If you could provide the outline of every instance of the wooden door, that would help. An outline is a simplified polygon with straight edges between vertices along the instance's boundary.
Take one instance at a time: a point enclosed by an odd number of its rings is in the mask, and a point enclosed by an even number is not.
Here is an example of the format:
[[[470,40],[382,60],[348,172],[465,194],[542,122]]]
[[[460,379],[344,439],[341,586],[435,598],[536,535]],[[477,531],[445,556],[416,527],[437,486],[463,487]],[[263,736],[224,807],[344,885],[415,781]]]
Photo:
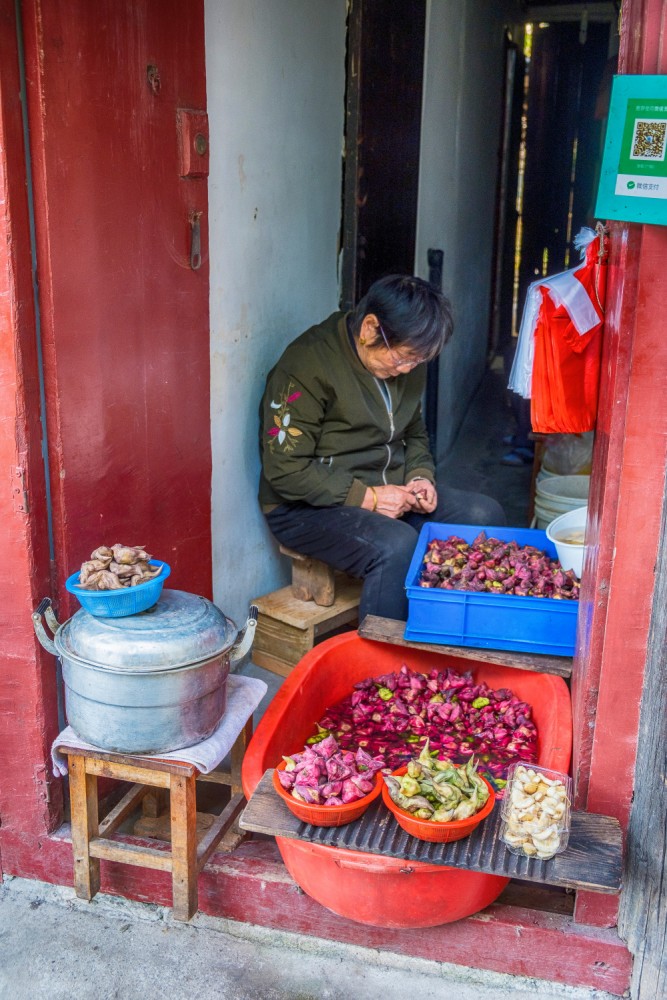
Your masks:
[[[627,838],[627,867],[621,903],[619,928],[635,958],[632,996],[637,1000],[649,1000],[667,995],[667,947],[664,915],[667,880],[667,790],[665,782],[667,735],[667,502],[663,501],[662,527],[655,577],[656,581],[640,714],[634,796]]]
[[[207,139],[203,0],[185,4],[176,0],[30,0],[24,4],[24,29],[40,313],[56,587],[62,608],[71,607],[62,582],[98,544],[139,543],[172,566],[171,586],[211,595],[209,350],[207,220]],[[199,228],[200,256],[191,252]]]
[[[0,497],[0,530],[5,558],[0,580],[0,651],[4,665],[0,681],[3,738],[0,747],[0,850],[4,872],[49,876],[42,848],[44,834],[62,821],[62,783],[51,776],[49,747],[58,730],[55,659],[36,643],[30,614],[45,594],[55,597],[61,621],[78,607],[64,591],[63,582],[99,542],[142,543],[172,566],[171,586],[211,595],[209,356],[206,150],[204,0],[21,0],[0,0],[0,230],[0,313],[5,333],[0,360],[0,440],[6,487]],[[192,222],[199,217],[201,261],[192,255]]]
[[[573,22],[534,24],[530,58],[527,100],[527,121],[519,281],[519,309],[523,306],[528,285],[542,275],[553,274],[578,264],[579,256],[572,253],[571,241],[582,226],[595,224],[592,215],[603,125],[596,115],[596,104],[607,59],[609,24],[589,23],[585,42],[580,41],[580,23]]]

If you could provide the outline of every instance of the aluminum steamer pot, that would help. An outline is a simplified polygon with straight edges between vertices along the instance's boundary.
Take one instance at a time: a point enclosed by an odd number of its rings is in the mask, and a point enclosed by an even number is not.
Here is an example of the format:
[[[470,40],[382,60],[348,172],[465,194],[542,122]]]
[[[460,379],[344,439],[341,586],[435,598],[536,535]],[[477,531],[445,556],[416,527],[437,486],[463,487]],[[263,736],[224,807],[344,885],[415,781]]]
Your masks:
[[[61,659],[64,683],[67,721],[81,739],[104,750],[125,753],[160,753],[195,745],[210,736],[221,722],[226,706],[226,686],[231,663],[239,661],[252,645],[258,610],[254,605],[242,633],[210,600],[178,590],[164,590],[159,601],[151,608],[138,614],[117,618],[97,618],[82,609],[60,626],[46,597],[32,616],[37,635],[44,647]],[[42,613],[54,635],[51,641],[42,624]]]

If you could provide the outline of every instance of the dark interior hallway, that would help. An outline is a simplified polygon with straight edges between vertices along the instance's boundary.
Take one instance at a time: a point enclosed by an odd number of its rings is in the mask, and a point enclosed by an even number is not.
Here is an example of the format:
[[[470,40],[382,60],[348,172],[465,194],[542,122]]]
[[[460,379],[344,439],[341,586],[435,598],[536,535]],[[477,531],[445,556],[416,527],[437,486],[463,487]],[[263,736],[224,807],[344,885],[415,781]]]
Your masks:
[[[510,465],[503,464],[502,459],[512,448],[503,439],[515,432],[515,422],[508,400],[507,381],[502,360],[499,356],[489,366],[472,400],[451,450],[438,469],[439,477],[458,487],[488,494],[500,502],[506,513],[508,526],[529,527],[529,505],[532,464]]]

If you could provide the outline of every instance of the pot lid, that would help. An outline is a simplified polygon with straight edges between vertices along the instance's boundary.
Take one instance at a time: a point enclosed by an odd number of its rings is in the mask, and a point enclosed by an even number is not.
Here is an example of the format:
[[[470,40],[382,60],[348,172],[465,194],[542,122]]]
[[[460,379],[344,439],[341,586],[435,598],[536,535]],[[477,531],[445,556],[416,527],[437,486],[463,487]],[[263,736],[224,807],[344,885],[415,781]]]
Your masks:
[[[163,590],[159,601],[151,608],[138,614],[117,618],[97,618],[82,608],[57,631],[55,638],[56,647],[62,656],[113,669],[135,671],[176,668],[209,659],[230,649],[238,636],[238,628],[213,603],[203,597],[176,590]]]

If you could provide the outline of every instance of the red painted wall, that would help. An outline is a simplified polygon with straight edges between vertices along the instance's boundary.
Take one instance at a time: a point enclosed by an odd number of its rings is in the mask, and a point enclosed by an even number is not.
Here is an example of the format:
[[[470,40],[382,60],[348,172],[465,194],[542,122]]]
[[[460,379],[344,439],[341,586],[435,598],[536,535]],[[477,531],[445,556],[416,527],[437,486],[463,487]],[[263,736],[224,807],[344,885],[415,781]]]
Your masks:
[[[34,845],[35,836],[53,827],[60,817],[62,804],[61,783],[50,780],[46,763],[51,739],[56,735],[54,661],[37,647],[30,616],[40,596],[50,590],[43,467],[40,456],[39,398],[29,238],[29,222],[17,52],[14,2],[3,0],[0,4],[0,275],[0,521],[0,755],[0,871],[7,836],[15,838],[19,845]]]
[[[617,817],[626,829],[632,801],[640,703],[644,676],[667,462],[667,340],[664,335],[664,303],[667,298],[667,229],[657,226],[614,223],[611,227],[610,267],[601,392],[589,505],[593,533],[591,557],[581,593],[584,622],[573,677],[573,709],[575,717],[574,763],[578,807]],[[667,54],[663,42],[667,28],[667,3],[663,0],[624,4],[620,69],[626,73],[667,73]],[[581,921],[609,925],[616,921],[617,900],[580,892],[575,913]]]

